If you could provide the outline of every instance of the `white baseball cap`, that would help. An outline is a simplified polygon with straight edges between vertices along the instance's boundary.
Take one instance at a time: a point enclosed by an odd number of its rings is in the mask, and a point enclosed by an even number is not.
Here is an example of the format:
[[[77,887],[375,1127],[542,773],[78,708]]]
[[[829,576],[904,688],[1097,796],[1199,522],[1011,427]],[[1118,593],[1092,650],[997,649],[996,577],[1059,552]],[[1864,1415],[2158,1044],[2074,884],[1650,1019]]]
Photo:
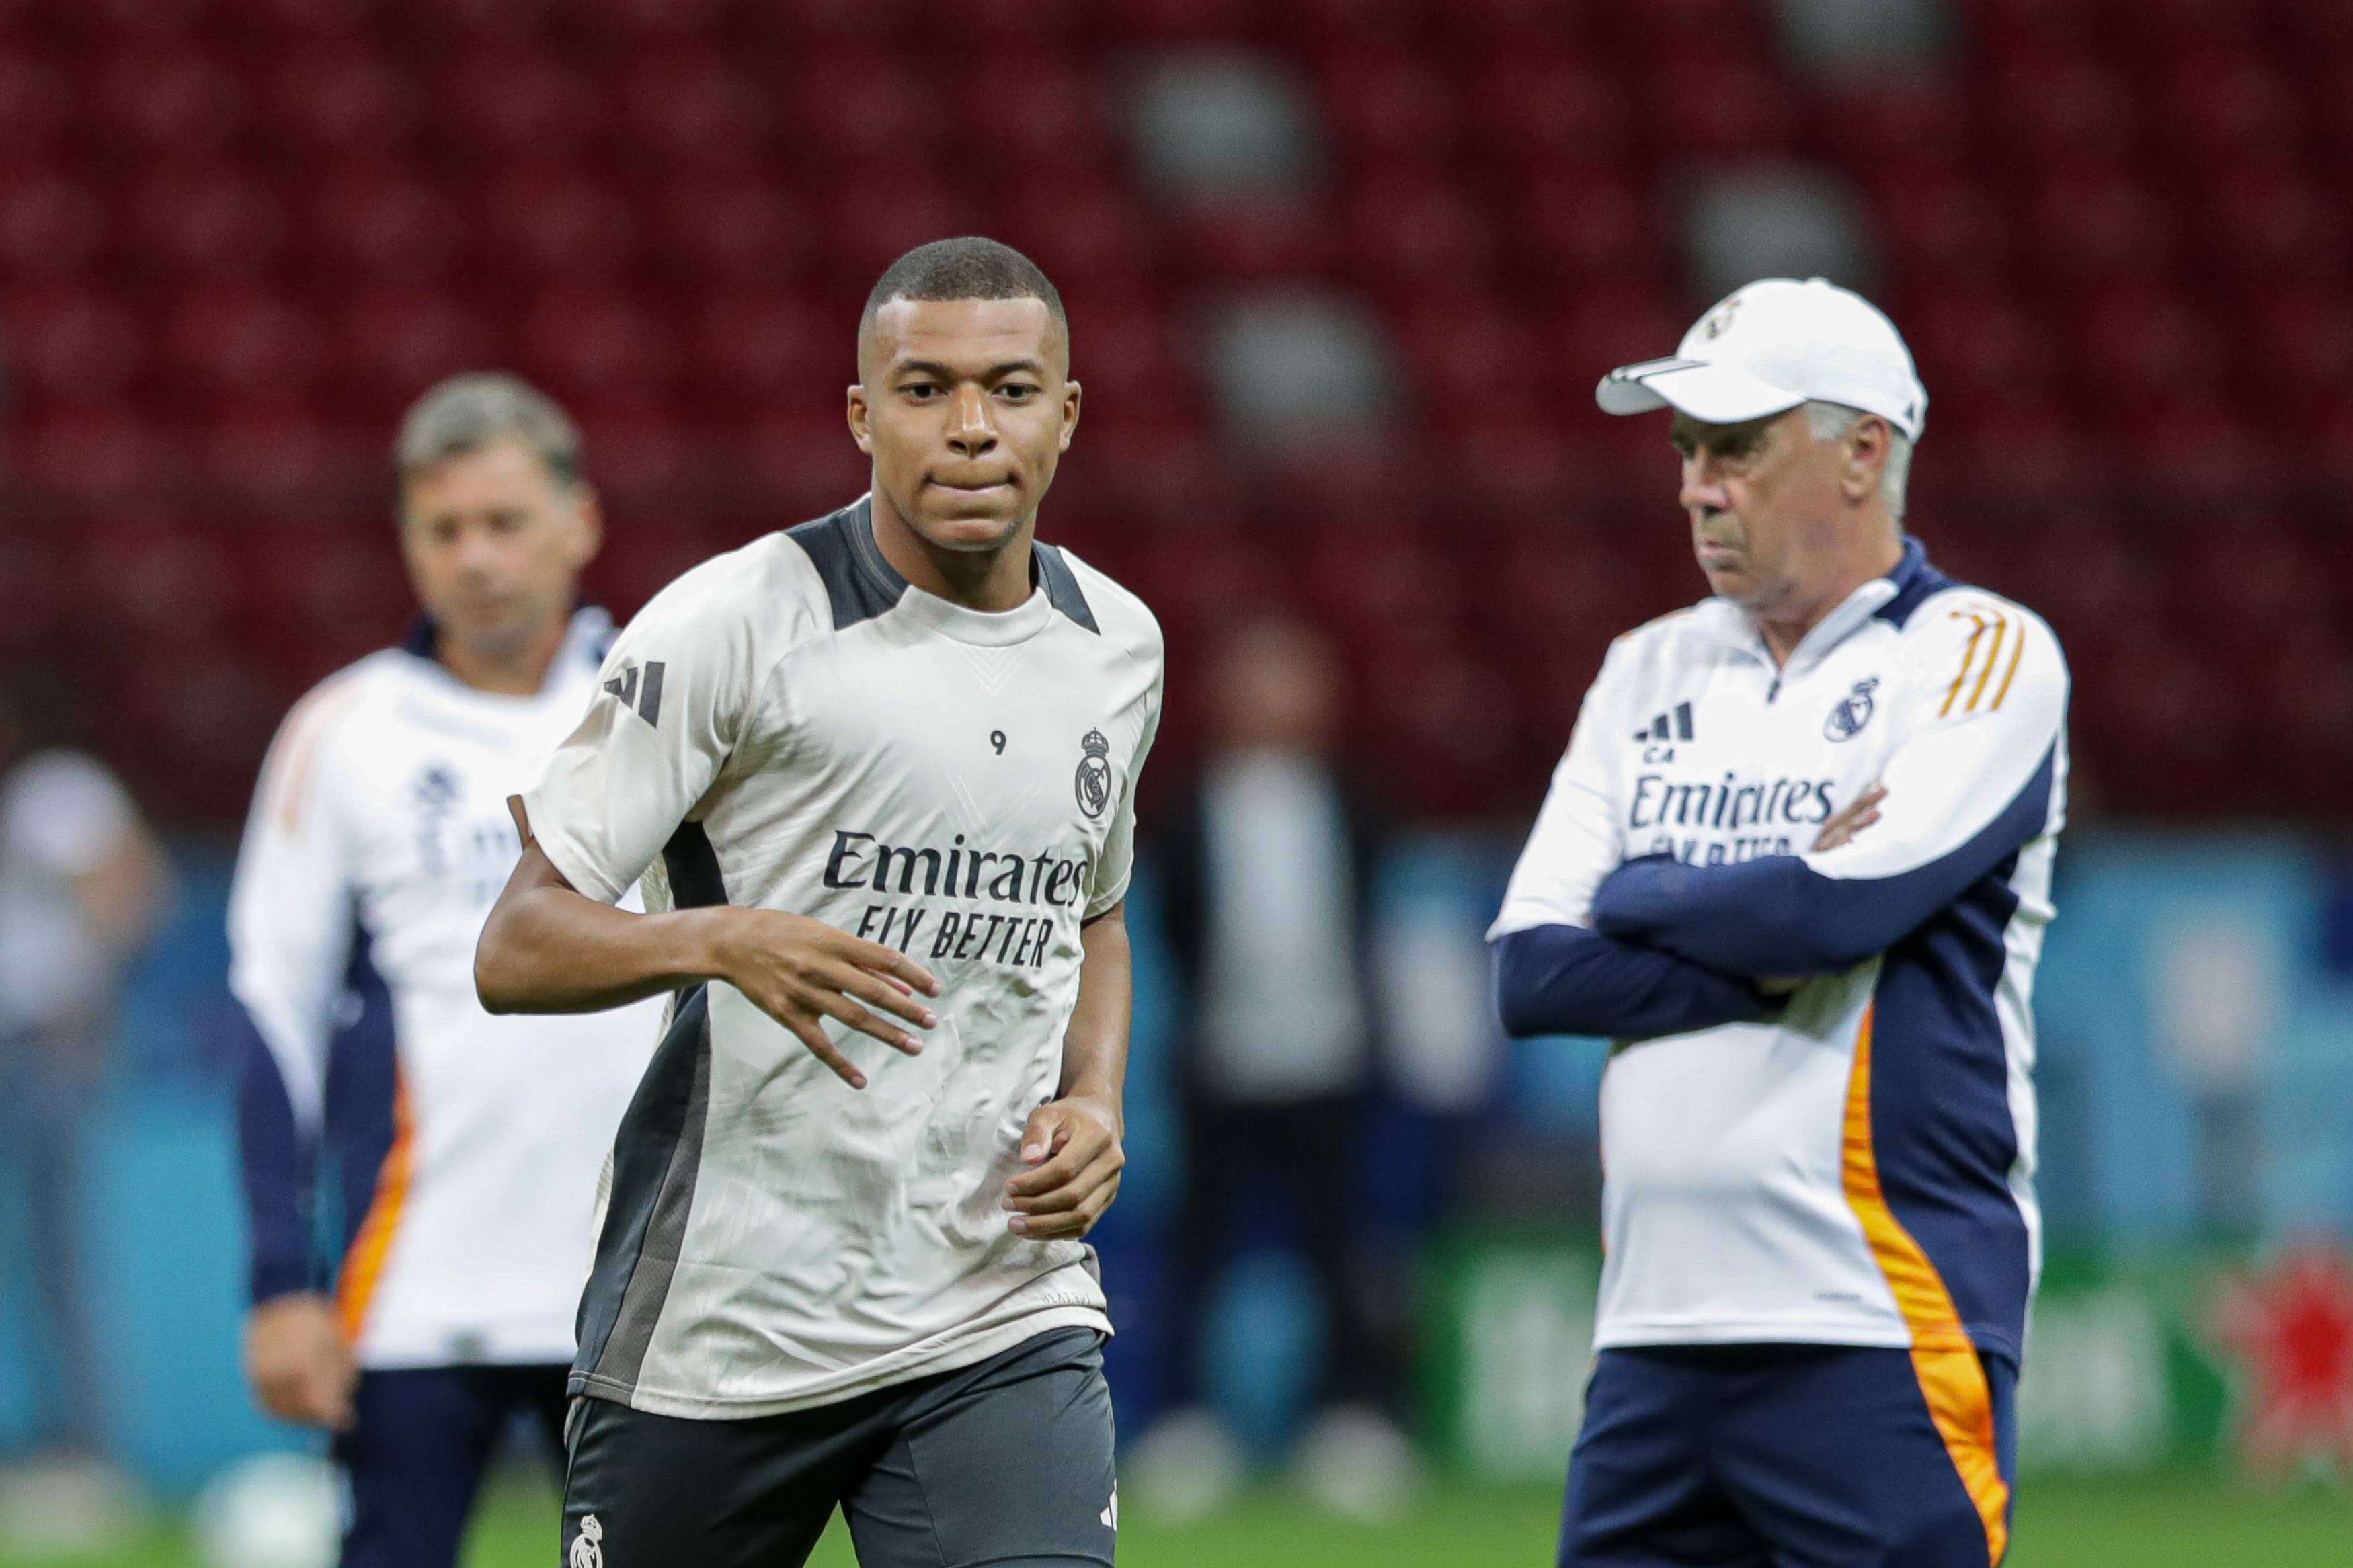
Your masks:
[[[1887,316],[1858,295],[1819,277],[1808,279],[1766,279],[1746,284],[1711,309],[1686,332],[1674,356],[1620,366],[1601,379],[1595,395],[1601,410],[1615,415],[1643,413],[1669,405],[1704,424],[1738,424],[1784,412],[1812,399],[1839,404],[1882,416],[1909,438],[1916,439],[1924,429],[1927,398],[1906,346]]]

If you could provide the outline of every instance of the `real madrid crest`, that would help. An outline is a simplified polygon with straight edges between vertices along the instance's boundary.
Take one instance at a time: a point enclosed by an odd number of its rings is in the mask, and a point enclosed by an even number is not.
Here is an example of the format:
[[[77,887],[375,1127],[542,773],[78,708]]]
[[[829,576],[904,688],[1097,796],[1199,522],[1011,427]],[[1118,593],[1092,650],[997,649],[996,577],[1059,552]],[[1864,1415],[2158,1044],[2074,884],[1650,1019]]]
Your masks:
[[[1835,704],[1826,718],[1824,731],[1826,738],[1834,742],[1841,742],[1851,739],[1863,729],[1874,711],[1873,690],[1879,682],[1873,678],[1858,681],[1851,691]]]
[[[601,1548],[603,1527],[596,1514],[590,1512],[582,1519],[579,1529],[567,1552],[567,1568],[603,1568],[604,1557]]]
[[[1083,754],[1077,766],[1074,785],[1076,799],[1088,818],[1099,818],[1110,804],[1113,776],[1108,759],[1110,742],[1099,730],[1091,730],[1082,741]]]

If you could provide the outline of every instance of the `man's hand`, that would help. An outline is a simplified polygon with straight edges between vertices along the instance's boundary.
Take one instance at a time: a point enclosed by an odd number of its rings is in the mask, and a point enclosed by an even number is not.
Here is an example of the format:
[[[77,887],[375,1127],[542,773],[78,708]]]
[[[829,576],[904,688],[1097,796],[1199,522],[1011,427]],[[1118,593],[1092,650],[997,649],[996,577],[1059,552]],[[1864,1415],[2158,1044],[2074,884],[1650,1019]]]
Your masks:
[[[868,1080],[826,1035],[819,1019],[829,1017],[910,1056],[920,1054],[923,1042],[871,1009],[879,1009],[922,1029],[934,1027],[938,1018],[914,994],[938,995],[940,983],[902,953],[803,916],[768,910],[720,908],[702,911],[723,923],[713,933],[713,972],[801,1040],[808,1049],[853,1089],[864,1089]]]
[[[1887,792],[1883,785],[1874,782],[1863,789],[1854,800],[1825,821],[1811,847],[1812,852],[1818,853],[1841,847],[1880,819],[1879,805],[1886,799]]]
[[[279,1297],[257,1305],[248,1316],[246,1366],[257,1399],[267,1414],[292,1423],[339,1431],[349,1427],[353,1417],[353,1398],[359,1374],[332,1302],[322,1295],[304,1293]]]
[[[1004,1208],[1015,1213],[1008,1228],[1030,1240],[1075,1239],[1086,1236],[1116,1197],[1124,1163],[1118,1109],[1097,1099],[1076,1096],[1049,1102],[1031,1113],[1024,1132],[1019,1157],[1033,1168],[1008,1182]]]

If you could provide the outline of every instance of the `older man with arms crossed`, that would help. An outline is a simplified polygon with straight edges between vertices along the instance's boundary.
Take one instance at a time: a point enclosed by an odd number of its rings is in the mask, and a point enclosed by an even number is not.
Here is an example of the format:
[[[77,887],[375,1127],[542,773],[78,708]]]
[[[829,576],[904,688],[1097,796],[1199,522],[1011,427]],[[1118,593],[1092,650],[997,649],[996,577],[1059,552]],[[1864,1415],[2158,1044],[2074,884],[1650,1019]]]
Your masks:
[[[1945,578],[1901,528],[1905,479],[1927,399],[1893,323],[1859,297],[1820,280],[1765,279],[1736,291],[1694,325],[1673,357],[1614,370],[1597,391],[1610,414],[1670,408],[1695,556],[1715,596],[1620,637],[1602,665],[1493,930],[1503,1019],[1514,1035],[1585,1034],[1614,1039],[1602,1086],[1605,1265],[1587,1418],[1570,1467],[1562,1564],[1998,1564],[2008,1546],[2018,1369],[2039,1257],[2030,1000],[2063,808],[2067,671],[2050,628],[2021,605]]]

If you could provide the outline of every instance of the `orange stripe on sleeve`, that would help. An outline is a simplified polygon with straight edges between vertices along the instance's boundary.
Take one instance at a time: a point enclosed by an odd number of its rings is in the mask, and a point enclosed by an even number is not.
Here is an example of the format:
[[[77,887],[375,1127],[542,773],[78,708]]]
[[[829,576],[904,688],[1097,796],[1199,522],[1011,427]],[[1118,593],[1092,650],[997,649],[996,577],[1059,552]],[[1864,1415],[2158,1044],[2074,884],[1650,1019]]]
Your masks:
[[[366,1215],[345,1258],[338,1286],[338,1310],[346,1343],[358,1345],[405,1208],[414,1173],[415,1127],[405,1078],[397,1082],[394,1108],[395,1133]]]
[[[2003,681],[1998,690],[1989,710],[1999,710],[2017,673],[2022,654],[2025,638],[2025,628],[2022,624],[2020,637],[2014,640],[2012,657]]]
[[[319,744],[329,723],[357,698],[356,683],[345,682],[336,689],[315,691],[300,704],[287,725],[281,742],[285,755],[280,759],[277,745],[264,763],[278,794],[277,815],[280,830],[290,833],[298,829]]]
[[[1993,639],[1988,650],[1986,663],[1966,707],[1966,711],[1975,711],[1989,682],[1993,669],[1998,663],[2007,628],[2007,616],[1997,614],[1993,627]]]
[[[1935,1265],[1893,1213],[1884,1197],[1877,1170],[1871,1117],[1872,1052],[1875,1009],[1867,1009],[1859,1030],[1843,1121],[1842,1176],[1845,1194],[1912,1335],[1911,1359],[1931,1417],[1986,1531],[1989,1563],[2000,1564],[2007,1548],[2009,1486],[2000,1473],[1990,1391],[1982,1364]]]
[[[1968,618],[1974,623],[1975,628],[1965,648],[1963,660],[1939,711],[1939,718],[1948,714],[1973,665],[1978,647],[1987,628],[1987,623],[1981,616],[1957,611],[1950,613],[1950,619]]]

